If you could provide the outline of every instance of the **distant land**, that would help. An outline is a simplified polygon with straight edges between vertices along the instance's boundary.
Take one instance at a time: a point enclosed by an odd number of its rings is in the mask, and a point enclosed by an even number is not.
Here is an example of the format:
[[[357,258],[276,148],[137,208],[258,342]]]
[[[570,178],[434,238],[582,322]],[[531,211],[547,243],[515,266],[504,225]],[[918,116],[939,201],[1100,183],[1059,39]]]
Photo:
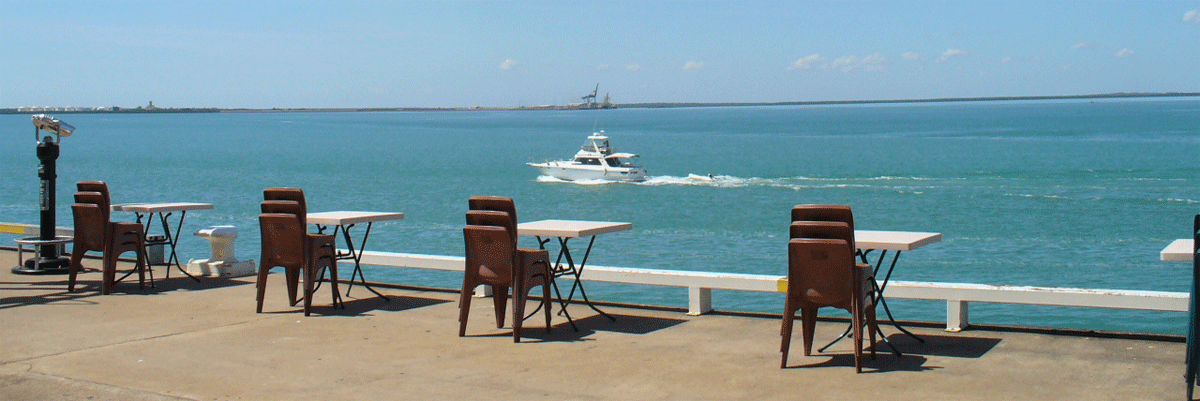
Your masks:
[[[582,104],[554,105],[507,107],[403,107],[381,108],[276,108],[264,109],[242,108],[182,108],[146,107],[126,108],[117,107],[107,108],[76,108],[42,107],[0,108],[0,114],[38,114],[42,113],[69,114],[154,113],[275,113],[298,112],[383,112],[406,111],[463,111],[486,110],[580,110],[601,108]],[[1164,92],[1162,93],[1122,93],[1075,95],[1043,96],[968,97],[954,98],[867,100],[789,101],[785,102],[685,102],[673,103],[669,102],[647,103],[614,103],[604,108],[663,108],[773,106],[814,105],[890,104],[913,103],[968,102],[1039,100],[1071,100],[1131,98],[1182,97],[1200,97],[1200,92]]]

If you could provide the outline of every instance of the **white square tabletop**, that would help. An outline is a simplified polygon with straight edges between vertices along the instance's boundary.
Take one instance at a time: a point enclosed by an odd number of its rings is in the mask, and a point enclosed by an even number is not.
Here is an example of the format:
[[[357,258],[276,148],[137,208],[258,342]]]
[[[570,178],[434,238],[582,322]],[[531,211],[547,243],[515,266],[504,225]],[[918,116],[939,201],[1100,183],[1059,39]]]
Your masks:
[[[111,206],[111,211],[122,211],[140,213],[158,213],[193,210],[208,210],[213,209],[213,204],[207,203],[179,202],[165,202],[161,203],[143,203],[121,204]]]
[[[887,250],[908,251],[941,241],[943,235],[939,233],[894,231],[855,230],[855,237],[856,247],[861,250]]]
[[[549,237],[572,238],[584,237],[629,230],[633,228],[633,223],[621,222],[588,221],[568,220],[542,220],[518,224],[518,235],[525,236],[536,236]]]
[[[329,225],[345,225],[404,219],[404,213],[386,212],[352,211],[331,211],[325,212],[308,213],[306,217],[308,224]]]

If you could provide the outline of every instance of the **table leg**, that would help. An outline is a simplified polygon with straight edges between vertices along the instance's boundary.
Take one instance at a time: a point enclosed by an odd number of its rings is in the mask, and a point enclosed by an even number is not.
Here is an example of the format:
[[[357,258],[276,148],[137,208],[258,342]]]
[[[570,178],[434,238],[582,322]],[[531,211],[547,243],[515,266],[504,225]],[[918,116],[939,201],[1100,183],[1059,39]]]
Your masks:
[[[171,232],[166,218],[171,213],[164,214],[160,212],[160,218],[164,231],[165,235],[170,246],[170,255],[166,261],[168,269],[166,275],[169,279],[170,265],[173,264],[183,273],[199,283],[199,278],[192,275],[185,270],[181,265],[178,258],[176,250],[176,246],[179,239],[179,234],[186,216],[186,210],[180,211],[180,217],[173,235]]]
[[[337,255],[337,258],[342,260],[351,259],[354,261],[355,267],[352,272],[351,279],[346,291],[347,297],[354,284],[356,275],[361,279],[362,285],[377,296],[387,301],[391,300],[375,290],[367,284],[360,265],[361,256],[367,242],[373,223],[369,221],[367,228],[356,252],[352,238],[348,230],[354,226],[354,224],[336,227],[334,233],[335,237],[338,230],[342,232],[344,240],[347,245],[348,253]]]
[[[617,320],[596,307],[589,299],[581,282],[581,275],[595,240],[595,236],[591,236],[590,240],[583,259],[578,266],[575,265],[568,246],[569,237],[559,237],[560,246],[561,246],[560,256],[565,256],[568,263],[569,269],[563,271],[564,273],[569,272],[574,276],[575,280],[564,304],[568,304],[572,301],[575,290],[578,289],[585,302],[591,309],[613,321]],[[565,305],[563,309],[565,312]]]
[[[553,266],[550,267],[551,273],[549,280],[551,285],[560,304],[560,315],[564,315],[575,331],[580,331],[567,311],[565,302],[557,283],[556,278],[568,272],[559,268],[563,257],[563,252],[561,248]],[[552,240],[548,238],[544,240],[538,235],[537,240],[539,244],[539,248],[545,250],[545,244]],[[550,308],[548,303],[545,307]],[[538,311],[535,308],[535,313]]]
[[[888,307],[884,296],[884,292],[900,255],[901,251],[897,250],[894,255],[888,270],[881,285],[876,280],[876,302],[883,305],[889,320],[894,327],[905,334],[921,343],[926,341],[922,338],[917,336],[900,326],[895,320]],[[875,267],[875,274],[878,275],[882,263],[888,251],[884,250],[880,255],[879,259]],[[866,258],[865,252],[862,258]]]

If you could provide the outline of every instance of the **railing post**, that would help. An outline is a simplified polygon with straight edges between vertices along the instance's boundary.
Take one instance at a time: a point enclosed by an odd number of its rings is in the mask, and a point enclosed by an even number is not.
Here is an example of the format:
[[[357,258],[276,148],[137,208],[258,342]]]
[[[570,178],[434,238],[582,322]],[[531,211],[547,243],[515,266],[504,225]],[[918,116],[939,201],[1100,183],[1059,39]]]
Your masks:
[[[689,310],[688,315],[694,316],[698,316],[712,311],[711,289],[698,287],[689,287]]]
[[[969,325],[968,318],[968,301],[952,300],[947,300],[947,312],[946,331],[951,332],[959,332]]]

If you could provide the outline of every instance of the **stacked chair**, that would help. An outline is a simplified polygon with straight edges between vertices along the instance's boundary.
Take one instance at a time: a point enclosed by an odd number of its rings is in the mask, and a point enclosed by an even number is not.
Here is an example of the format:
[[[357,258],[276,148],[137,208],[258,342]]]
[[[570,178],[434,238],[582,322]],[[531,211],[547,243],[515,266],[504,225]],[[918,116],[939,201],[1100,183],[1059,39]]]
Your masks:
[[[284,267],[290,305],[295,306],[298,301],[297,296],[300,272],[305,273],[304,311],[305,317],[310,315],[315,282],[323,275],[317,273],[327,267],[329,271],[333,306],[337,307],[341,301],[338,285],[335,242],[333,235],[307,233],[306,208],[303,191],[295,188],[269,188],[264,191],[264,200],[261,205],[260,226],[262,241],[262,252],[257,282],[257,313],[262,312],[269,269],[276,267]]]
[[[129,222],[114,222],[110,220],[111,212],[111,202],[107,185],[100,181],[81,181],[77,183],[77,191],[74,195],[75,202],[72,206],[74,222],[74,235],[69,272],[68,291],[73,291],[84,254],[90,251],[103,252],[102,265],[101,295],[109,295],[113,285],[136,271],[139,275],[139,285],[144,288],[147,263],[144,229],[141,224]],[[135,268],[120,279],[116,279],[116,265],[120,255],[130,251],[135,252],[137,260]],[[153,285],[153,276],[151,272],[151,282]]]
[[[781,368],[786,368],[795,313],[801,310],[804,353],[810,356],[819,307],[834,307],[847,310],[851,314],[856,372],[861,373],[862,364],[864,317],[870,338],[869,344],[873,359],[876,328],[874,293],[874,279],[871,265],[856,263],[852,213],[847,205],[798,205],[792,211],[793,222],[790,227],[788,288],[781,332]]]
[[[472,197],[469,201],[470,210],[466,215],[466,225],[463,230],[465,245],[466,266],[460,298],[459,337],[465,336],[472,295],[477,286],[484,284],[492,286],[497,328],[503,328],[509,288],[513,290],[513,342],[520,342],[526,304],[532,288],[541,286],[543,290],[542,306],[544,310],[547,332],[551,330],[550,287],[553,283],[550,268],[548,251],[540,249],[522,249],[517,247],[517,223],[515,205],[511,198],[493,197]]]

